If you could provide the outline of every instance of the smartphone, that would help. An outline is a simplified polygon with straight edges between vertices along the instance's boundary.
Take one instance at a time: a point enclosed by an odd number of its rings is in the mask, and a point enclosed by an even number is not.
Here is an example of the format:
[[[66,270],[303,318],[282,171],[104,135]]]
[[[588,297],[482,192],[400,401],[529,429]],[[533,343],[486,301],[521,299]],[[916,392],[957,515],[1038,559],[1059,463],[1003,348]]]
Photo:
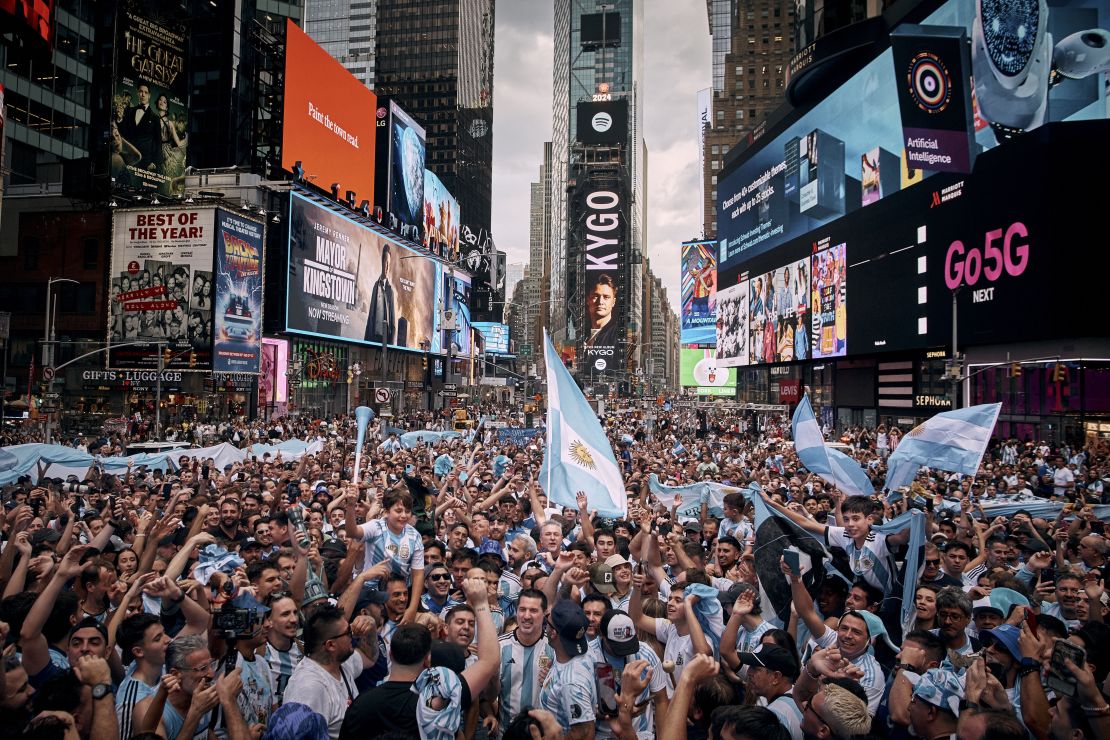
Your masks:
[[[792,548],[787,548],[783,550],[783,557],[786,564],[794,574],[801,575],[801,552]]]
[[[1025,622],[1029,625],[1031,632],[1034,637],[1039,637],[1037,615],[1027,608],[1025,611]]]
[[[1060,694],[1073,698],[1077,696],[1077,683],[1075,679],[1070,677],[1070,673],[1064,662],[1068,658],[1079,667],[1084,667],[1086,651],[1080,647],[1060,638],[1055,639],[1050,662],[1050,670],[1046,683],[1046,687]]]

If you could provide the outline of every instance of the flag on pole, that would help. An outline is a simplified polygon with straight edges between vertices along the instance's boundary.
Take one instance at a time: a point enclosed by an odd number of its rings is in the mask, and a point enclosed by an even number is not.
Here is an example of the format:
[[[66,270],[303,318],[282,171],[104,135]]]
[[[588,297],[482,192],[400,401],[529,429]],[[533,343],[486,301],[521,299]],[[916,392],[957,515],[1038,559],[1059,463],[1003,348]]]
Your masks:
[[[874,486],[864,470],[854,459],[840,451],[827,446],[806,394],[796,408],[792,422],[792,431],[796,453],[804,466],[812,472],[847,495],[868,496],[874,494]]]
[[[547,371],[547,444],[540,472],[540,482],[551,502],[563,506],[577,508],[576,493],[583,490],[587,497],[589,509],[596,510],[602,517],[624,517],[627,513],[627,499],[623,476],[614,455],[612,447],[595,413],[563,364],[545,332],[544,342]]]
[[[979,405],[938,414],[916,427],[904,436],[888,460],[888,472],[884,487],[891,490],[908,485],[922,466],[968,475],[975,475],[988,445],[1001,408],[1001,403]]]

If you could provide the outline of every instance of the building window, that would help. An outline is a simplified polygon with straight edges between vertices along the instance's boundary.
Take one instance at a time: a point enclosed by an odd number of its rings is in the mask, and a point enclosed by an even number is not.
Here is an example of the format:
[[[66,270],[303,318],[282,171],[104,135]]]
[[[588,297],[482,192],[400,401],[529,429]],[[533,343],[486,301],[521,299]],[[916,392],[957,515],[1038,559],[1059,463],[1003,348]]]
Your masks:
[[[99,259],[99,243],[97,239],[93,238],[87,238],[83,240],[83,268],[87,270],[92,270],[97,268]]]
[[[735,112],[735,116],[737,120],[745,118],[744,117],[744,111],[741,109],[737,109]]]
[[[716,185],[718,180],[718,176],[714,175],[712,176],[711,177],[711,184]]]
[[[720,168],[720,164],[719,160],[713,160],[711,163],[711,170],[716,171]]]
[[[720,148],[718,145],[712,145],[711,148],[711,154],[715,155],[719,154]]]

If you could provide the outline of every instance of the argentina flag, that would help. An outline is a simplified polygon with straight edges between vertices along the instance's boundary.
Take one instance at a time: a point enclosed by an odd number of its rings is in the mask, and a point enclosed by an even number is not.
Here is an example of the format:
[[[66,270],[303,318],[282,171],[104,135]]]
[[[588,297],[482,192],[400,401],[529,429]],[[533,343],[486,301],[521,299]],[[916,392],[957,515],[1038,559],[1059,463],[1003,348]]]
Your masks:
[[[827,446],[806,394],[796,408],[792,422],[792,432],[796,454],[806,468],[847,495],[868,496],[874,494],[874,486],[863,469],[854,459],[840,451]]]
[[[904,436],[888,460],[888,471],[885,488],[892,490],[908,485],[922,466],[968,475],[975,475],[988,445],[1001,408],[1001,403],[979,405],[938,414],[916,427]]]
[[[547,443],[539,480],[550,501],[561,506],[577,508],[576,493],[581,490],[587,495],[589,509],[604,517],[624,517],[627,512],[627,498],[622,474],[614,455],[612,447],[595,413],[561,361],[550,340],[545,333],[545,356],[547,368]]]

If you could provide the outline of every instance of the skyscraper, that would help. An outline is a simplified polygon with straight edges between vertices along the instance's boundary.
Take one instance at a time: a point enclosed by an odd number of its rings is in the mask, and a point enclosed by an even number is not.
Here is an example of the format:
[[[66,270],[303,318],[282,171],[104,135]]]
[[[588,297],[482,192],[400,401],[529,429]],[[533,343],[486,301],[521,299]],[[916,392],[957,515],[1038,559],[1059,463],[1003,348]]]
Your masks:
[[[555,343],[568,346],[580,344],[587,338],[583,324],[584,286],[580,281],[586,260],[572,233],[583,216],[573,212],[572,190],[595,176],[603,176],[627,189],[626,212],[628,233],[615,262],[620,264],[618,318],[626,332],[618,338],[620,361],[608,369],[625,373],[625,360],[639,366],[639,335],[642,328],[642,257],[646,216],[646,148],[642,137],[643,0],[555,0],[554,31],[551,236],[550,241],[550,327]],[[614,103],[614,110],[622,113],[610,119],[613,129],[604,128],[603,142],[578,129],[578,105],[596,103]]]
[[[784,101],[787,65],[794,50],[795,3],[791,0],[707,0],[709,27],[712,38],[712,83],[711,123],[704,132],[704,181],[703,223],[706,238],[716,238],[716,216],[717,176],[730,149],[756,133],[769,115]]]
[[[373,89],[375,85],[375,49],[377,10],[377,0],[305,0],[304,30],[332,56],[366,86]]]
[[[490,229],[492,178],[494,27],[495,0],[377,0],[374,87],[379,95],[390,95],[425,128],[427,141],[426,167],[440,178],[459,203],[463,222],[473,230]]]

